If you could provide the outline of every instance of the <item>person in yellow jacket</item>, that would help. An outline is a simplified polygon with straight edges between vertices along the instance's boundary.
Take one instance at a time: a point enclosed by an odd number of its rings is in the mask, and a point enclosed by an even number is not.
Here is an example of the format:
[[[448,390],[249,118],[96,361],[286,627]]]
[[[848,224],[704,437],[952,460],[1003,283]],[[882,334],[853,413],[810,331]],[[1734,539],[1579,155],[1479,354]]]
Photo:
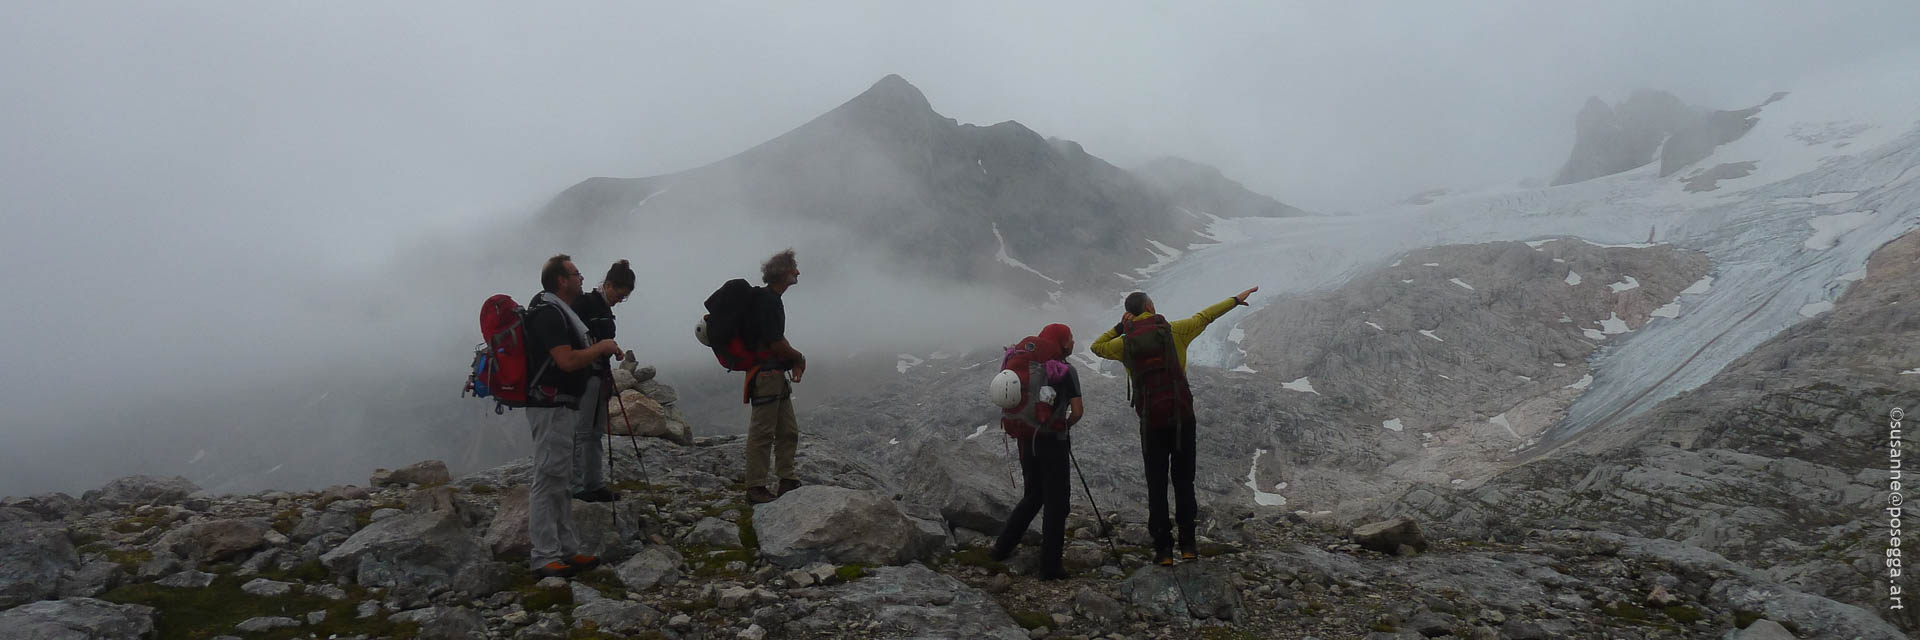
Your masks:
[[[1174,489],[1181,555],[1187,561],[1197,558],[1195,523],[1197,509],[1194,488],[1196,442],[1190,390],[1185,376],[1188,346],[1213,322],[1237,306],[1245,306],[1249,296],[1259,289],[1255,287],[1201,310],[1192,317],[1168,322],[1159,318],[1152,300],[1143,292],[1134,292],[1125,299],[1122,322],[1096,338],[1089,348],[1096,356],[1122,362],[1127,368],[1142,422],[1140,431],[1149,497],[1149,529],[1154,539],[1156,564],[1172,565],[1174,541],[1167,511],[1167,486],[1170,480]],[[1135,363],[1126,361],[1125,329],[1130,323],[1165,322],[1177,356],[1177,371],[1165,372],[1163,383],[1178,386],[1169,393],[1179,410],[1153,415],[1142,407],[1146,401],[1141,372],[1134,371]]]

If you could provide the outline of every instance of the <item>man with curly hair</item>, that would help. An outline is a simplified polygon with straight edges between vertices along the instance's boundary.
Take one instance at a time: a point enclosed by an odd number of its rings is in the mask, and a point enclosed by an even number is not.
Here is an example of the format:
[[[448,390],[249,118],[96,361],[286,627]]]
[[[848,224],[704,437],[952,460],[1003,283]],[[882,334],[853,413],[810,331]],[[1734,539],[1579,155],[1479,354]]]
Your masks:
[[[798,281],[800,272],[792,248],[771,256],[761,267],[764,286],[758,289],[754,308],[757,315],[757,350],[770,351],[773,357],[752,373],[748,396],[752,408],[746,444],[746,499],[753,504],[769,502],[801,485],[794,472],[793,463],[799,437],[793,406],[791,384],[801,382],[806,368],[806,358],[791,346],[786,337],[783,294]],[[767,487],[770,455],[774,474],[778,476],[777,492]]]

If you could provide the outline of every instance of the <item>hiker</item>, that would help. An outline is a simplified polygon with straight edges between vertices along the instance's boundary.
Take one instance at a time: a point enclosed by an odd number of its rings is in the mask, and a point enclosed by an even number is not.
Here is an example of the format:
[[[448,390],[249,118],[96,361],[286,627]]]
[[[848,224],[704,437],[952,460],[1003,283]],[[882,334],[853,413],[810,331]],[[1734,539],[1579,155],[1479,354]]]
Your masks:
[[[552,256],[541,269],[542,290],[528,305],[525,323],[528,344],[528,370],[532,372],[526,409],[534,444],[532,477],[528,509],[531,564],[535,575],[568,577],[598,565],[600,558],[577,553],[579,542],[572,516],[569,486],[573,473],[574,433],[585,424],[581,415],[592,407],[581,407],[587,385],[595,360],[605,357],[619,358],[620,349],[613,340],[592,341],[587,327],[569,305],[582,295],[583,277],[566,254]]]
[[[761,267],[764,286],[756,289],[757,298],[754,302],[756,352],[770,352],[770,359],[751,370],[746,384],[751,413],[746,445],[746,499],[752,505],[768,502],[802,485],[794,473],[793,462],[799,437],[792,401],[792,384],[802,381],[806,367],[806,358],[791,346],[785,336],[784,292],[797,283],[800,272],[792,248],[771,256]],[[769,454],[778,480],[777,494],[767,488]]]
[[[1128,371],[1131,403],[1140,419],[1140,432],[1149,496],[1149,529],[1155,541],[1154,562],[1163,565],[1173,564],[1173,542],[1167,511],[1167,487],[1170,472],[1175,495],[1181,557],[1186,560],[1198,558],[1195,534],[1196,503],[1194,491],[1196,429],[1192,396],[1186,375],[1187,348],[1211,323],[1235,307],[1247,305],[1247,298],[1259,289],[1255,287],[1204,309],[1190,318],[1170,322],[1156,312],[1153,301],[1143,292],[1134,292],[1125,299],[1122,321],[1094,340],[1089,349],[1098,357],[1121,361]]]
[[[589,502],[610,502],[618,499],[617,495],[607,487],[602,457],[604,453],[602,436],[610,436],[608,402],[615,392],[612,380],[611,356],[603,356],[593,361],[592,371],[582,396],[593,400],[582,408],[583,426],[573,434],[573,468],[569,488],[573,498]],[[615,336],[615,317],[610,308],[625,300],[634,289],[635,275],[626,260],[620,260],[612,265],[598,288],[577,297],[571,302],[572,309],[587,327],[589,338],[595,342],[613,340]]]
[[[1037,336],[1058,346],[1060,359],[1048,362],[1062,364],[1063,373],[1057,378],[1050,376],[1047,385],[1054,390],[1051,407],[1069,406],[1070,412],[1053,411],[1047,425],[1034,425],[1017,438],[1025,487],[1022,498],[1014,509],[990,552],[994,561],[1004,561],[1012,555],[1035,515],[1044,508],[1039,576],[1043,581],[1067,578],[1063,563],[1064,537],[1071,493],[1070,474],[1071,443],[1067,430],[1081,419],[1083,411],[1080,383],[1076,370],[1064,359],[1074,348],[1070,328],[1061,324],[1049,324]]]

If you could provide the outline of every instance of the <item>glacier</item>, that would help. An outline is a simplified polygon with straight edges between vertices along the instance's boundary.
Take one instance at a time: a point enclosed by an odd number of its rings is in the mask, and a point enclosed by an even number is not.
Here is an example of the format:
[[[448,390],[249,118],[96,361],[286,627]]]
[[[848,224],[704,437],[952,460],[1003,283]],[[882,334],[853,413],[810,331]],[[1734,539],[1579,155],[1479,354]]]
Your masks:
[[[1684,293],[1685,314],[1669,311],[1639,330],[1613,337],[1592,357],[1593,381],[1546,436],[1551,441],[1626,419],[1707,381],[1724,366],[1837,298],[1877,248],[1920,224],[1920,51],[1815,80],[1762,110],[1752,131],[1674,176],[1660,178],[1657,163],[1611,176],[1551,188],[1494,188],[1354,215],[1283,218],[1212,219],[1204,235],[1220,241],[1188,248],[1169,264],[1157,264],[1140,283],[1161,310],[1176,319],[1257,284],[1256,307],[1296,294],[1336,287],[1363,273],[1398,261],[1406,251],[1440,245],[1526,240],[1535,247],[1562,236],[1602,246],[1643,247],[1650,229],[1658,243],[1706,253],[1712,261],[1712,275]],[[1246,313],[1232,313],[1190,345],[1190,363],[1223,368],[1240,367],[1247,348],[1228,339]],[[1687,191],[1684,180],[1696,171],[1737,162],[1754,162],[1757,169],[1745,177],[1721,180],[1713,191]]]

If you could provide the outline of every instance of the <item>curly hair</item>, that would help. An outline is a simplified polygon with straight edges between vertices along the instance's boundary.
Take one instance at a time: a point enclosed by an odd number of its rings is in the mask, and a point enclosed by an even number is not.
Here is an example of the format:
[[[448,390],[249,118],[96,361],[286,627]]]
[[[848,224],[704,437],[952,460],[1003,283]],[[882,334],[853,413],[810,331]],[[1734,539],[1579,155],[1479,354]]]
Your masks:
[[[797,262],[793,248],[789,248],[781,252],[775,254],[762,264],[761,270],[763,283],[769,285],[785,282],[788,277],[798,272]]]

